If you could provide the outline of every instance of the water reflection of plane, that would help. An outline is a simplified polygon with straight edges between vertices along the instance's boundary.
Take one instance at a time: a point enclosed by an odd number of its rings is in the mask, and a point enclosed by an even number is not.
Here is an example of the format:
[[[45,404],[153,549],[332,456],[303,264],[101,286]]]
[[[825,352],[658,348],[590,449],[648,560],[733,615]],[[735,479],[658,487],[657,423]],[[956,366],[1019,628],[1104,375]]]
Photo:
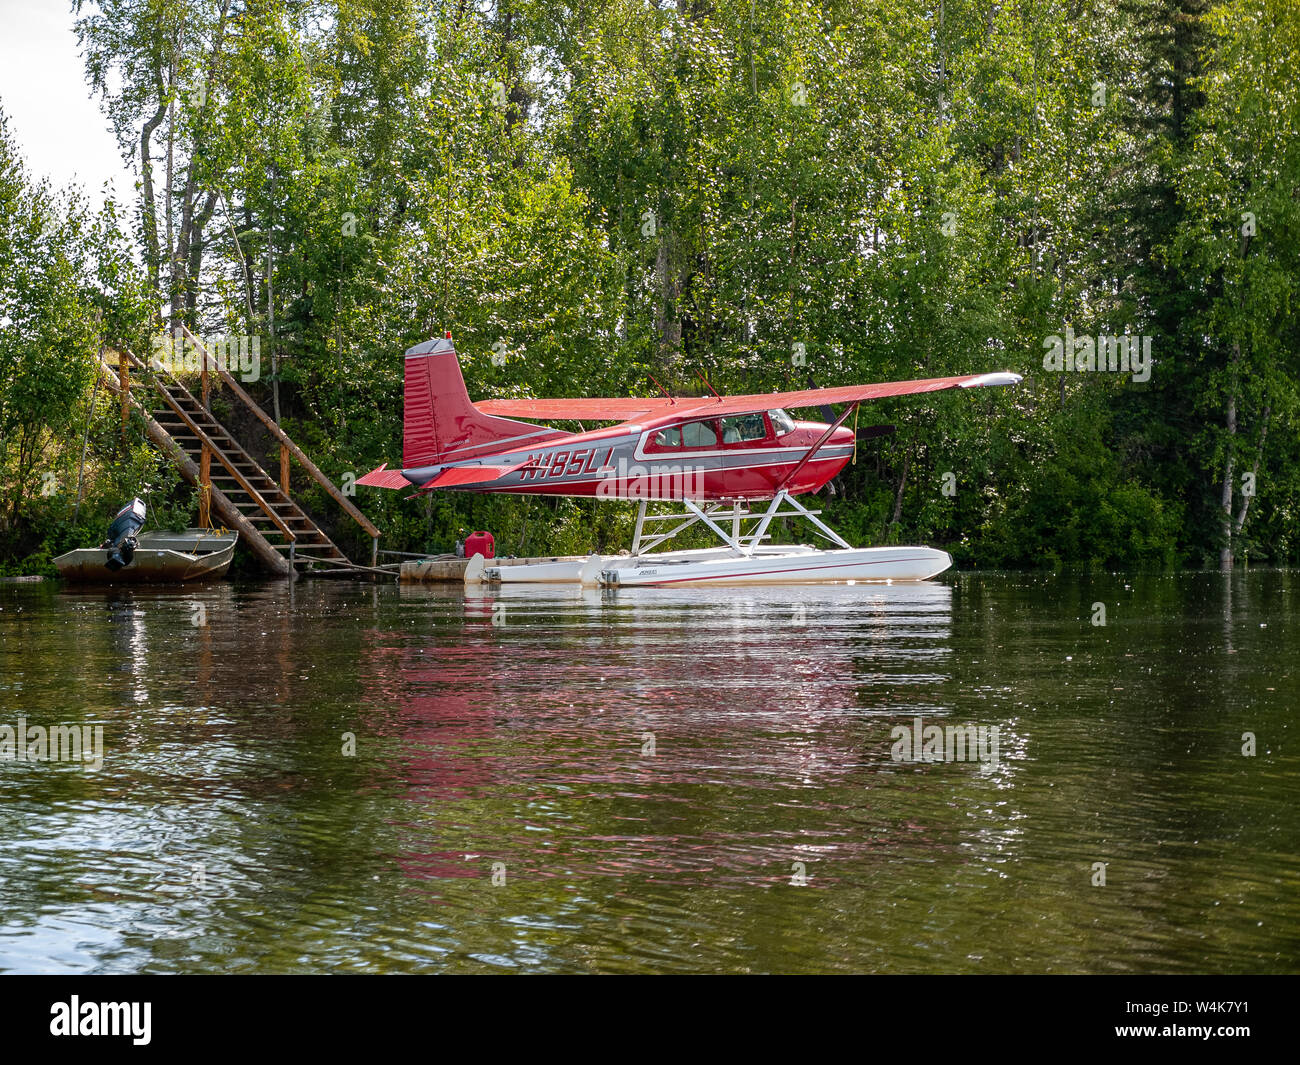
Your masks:
[[[778,715],[786,727],[819,726],[825,712],[863,709],[858,694],[886,676],[895,686],[943,681],[950,650],[952,592],[946,584],[924,583],[889,586],[790,586],[728,589],[723,595],[703,589],[580,590],[565,594],[540,586],[506,585],[466,600],[469,616],[495,619],[498,639],[509,639],[511,624],[524,628],[538,620],[549,621],[555,637],[571,636],[554,650],[529,648],[528,659],[539,675],[539,697],[569,703],[573,682],[597,678],[605,702],[613,685],[623,697],[648,703],[683,695],[695,710],[739,724],[750,715]],[[569,654],[574,639],[582,644],[583,655]],[[593,630],[601,637],[598,646],[591,645]],[[647,710],[671,709],[647,704]]]
[[[729,589],[724,595],[699,589],[602,590],[505,584],[471,591],[401,586],[401,601],[462,622],[436,626],[437,642],[384,639],[366,670],[374,697],[394,701],[406,741],[403,769],[410,798],[419,803],[496,799],[501,810],[527,809],[531,820],[560,796],[630,803],[730,782],[737,788],[860,786],[866,773],[901,771],[890,759],[890,728],[917,716],[941,722],[953,713],[952,589],[943,583],[884,586],[800,586]],[[460,817],[462,851],[438,845],[448,838],[431,819],[426,838],[401,859],[413,877],[483,876],[482,866],[465,860],[465,852],[491,853],[510,846],[516,826],[495,824],[490,839],[475,839],[470,828],[478,816]],[[637,848],[665,848],[664,862],[682,860],[677,836],[637,837]],[[600,861],[614,865],[620,860],[615,846]]]
[[[481,877],[482,867],[463,851],[437,847],[447,839],[443,815],[449,804],[491,796],[508,774],[500,758],[487,751],[503,717],[500,677],[480,645],[424,638],[417,643],[404,638],[403,632],[379,628],[368,632],[359,673],[363,686],[363,705],[381,715],[380,732],[401,744],[391,769],[393,777],[404,782],[407,797],[416,809],[409,821],[409,830],[421,839],[396,858],[406,874],[416,880]],[[445,589],[402,586],[402,608],[413,602],[471,618],[485,604],[466,604],[458,590],[450,596]],[[479,622],[490,627],[490,604]],[[453,631],[465,634],[458,624]]]

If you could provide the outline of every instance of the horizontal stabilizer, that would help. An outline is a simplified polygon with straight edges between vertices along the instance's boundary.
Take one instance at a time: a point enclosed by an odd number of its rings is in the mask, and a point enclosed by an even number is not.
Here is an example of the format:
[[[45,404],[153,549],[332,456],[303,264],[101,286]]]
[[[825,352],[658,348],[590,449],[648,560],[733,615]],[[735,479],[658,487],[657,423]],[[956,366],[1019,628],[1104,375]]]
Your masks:
[[[491,482],[519,468],[519,464],[506,466],[479,465],[450,467],[443,470],[424,485],[424,489],[445,488]]]
[[[391,489],[400,489],[409,487],[410,483],[405,477],[401,470],[389,470],[386,463],[355,481],[359,485]]]

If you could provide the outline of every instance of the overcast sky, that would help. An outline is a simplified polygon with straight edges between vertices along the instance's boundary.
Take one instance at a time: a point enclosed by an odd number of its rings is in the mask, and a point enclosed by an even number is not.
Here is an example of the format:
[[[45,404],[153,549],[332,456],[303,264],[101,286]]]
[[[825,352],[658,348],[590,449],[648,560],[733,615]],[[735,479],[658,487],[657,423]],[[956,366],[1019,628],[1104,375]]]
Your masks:
[[[112,181],[116,200],[129,208],[135,179],[124,165],[104,114],[89,94],[68,0],[0,0],[0,104],[8,117],[10,130],[22,151],[32,175],[48,176],[55,185],[81,184],[94,208],[102,202],[101,186],[106,179]]]

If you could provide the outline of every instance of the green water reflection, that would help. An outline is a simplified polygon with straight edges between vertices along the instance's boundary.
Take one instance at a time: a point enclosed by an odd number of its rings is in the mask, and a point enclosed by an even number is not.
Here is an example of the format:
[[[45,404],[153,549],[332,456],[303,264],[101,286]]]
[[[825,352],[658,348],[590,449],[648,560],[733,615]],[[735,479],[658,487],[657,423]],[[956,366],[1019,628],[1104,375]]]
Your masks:
[[[1300,580],[1284,571],[1154,577],[965,575],[922,586],[594,592],[543,588],[484,593],[312,581],[118,593],[0,584],[0,723],[103,725],[105,766],[0,761],[0,972],[456,971],[1296,972],[1300,955],[1300,820],[1295,811]],[[891,728],[924,724],[998,726],[997,761],[901,762],[891,759]],[[1255,735],[1256,755],[1243,756],[1243,733]]]

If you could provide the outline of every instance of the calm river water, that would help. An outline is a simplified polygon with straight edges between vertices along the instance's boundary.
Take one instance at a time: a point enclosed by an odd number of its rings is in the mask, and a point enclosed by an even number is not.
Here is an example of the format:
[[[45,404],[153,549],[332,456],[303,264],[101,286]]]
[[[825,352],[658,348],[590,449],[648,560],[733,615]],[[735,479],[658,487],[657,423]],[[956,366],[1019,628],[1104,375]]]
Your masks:
[[[218,585],[198,590],[89,592],[46,585],[0,585],[0,972],[771,972],[1294,972],[1300,969],[1300,745],[1300,573],[1146,576],[963,575],[924,585],[596,591],[539,588],[484,593],[318,581]],[[24,726],[103,726],[103,767],[16,759],[3,737]],[[974,726],[960,749],[922,748],[928,726]]]

